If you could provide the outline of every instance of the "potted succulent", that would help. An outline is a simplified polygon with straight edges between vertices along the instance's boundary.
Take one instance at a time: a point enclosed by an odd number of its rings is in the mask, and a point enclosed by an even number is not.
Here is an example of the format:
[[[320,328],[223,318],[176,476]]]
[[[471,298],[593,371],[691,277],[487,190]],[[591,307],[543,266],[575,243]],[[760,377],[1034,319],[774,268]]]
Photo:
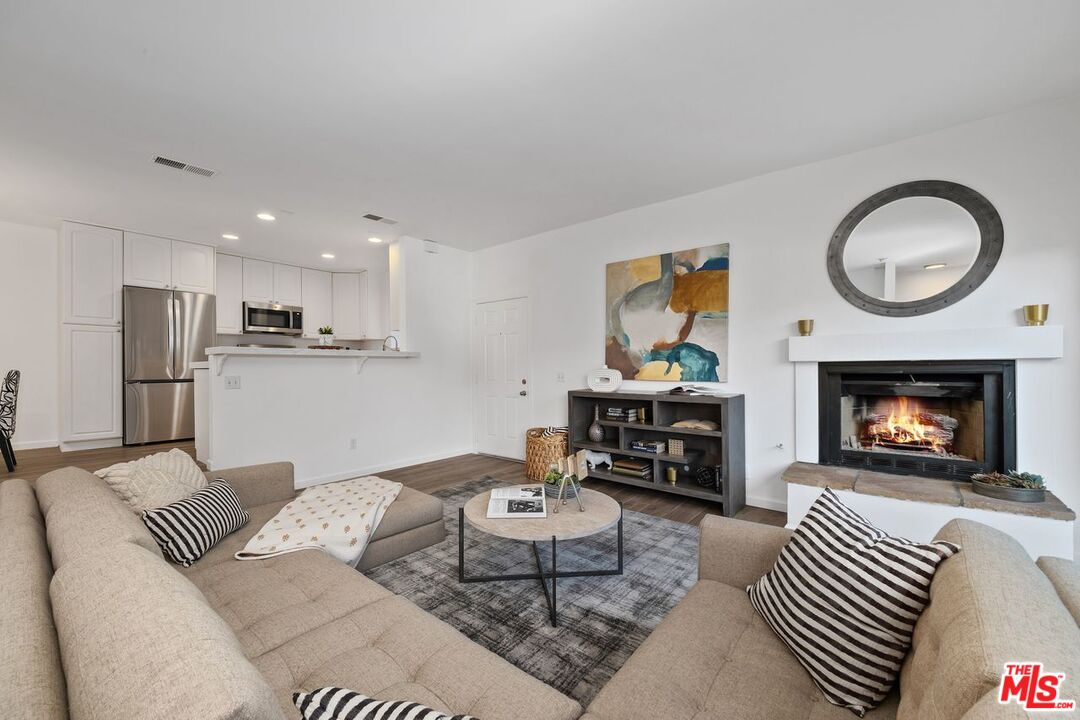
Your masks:
[[[1042,476],[1032,473],[1013,470],[1005,474],[997,472],[976,474],[972,476],[972,487],[975,493],[1000,499],[1024,502],[1041,502],[1045,500],[1045,484]]]
[[[562,481],[563,474],[553,466],[546,474],[544,478],[544,490],[547,497],[558,498],[560,485]],[[567,481],[563,497],[571,499],[577,496],[577,487],[574,483]],[[573,476],[576,481],[580,483],[576,476]]]
[[[326,325],[328,326],[323,326],[318,329],[319,339],[319,346],[328,346],[333,345],[334,335],[334,331],[332,326]]]

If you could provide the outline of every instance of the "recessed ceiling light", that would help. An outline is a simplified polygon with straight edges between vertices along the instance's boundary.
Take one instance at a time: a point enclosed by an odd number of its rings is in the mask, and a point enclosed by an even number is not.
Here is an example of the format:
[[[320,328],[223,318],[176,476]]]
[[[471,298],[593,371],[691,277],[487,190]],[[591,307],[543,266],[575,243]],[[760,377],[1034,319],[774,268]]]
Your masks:
[[[266,212],[260,212],[255,216],[259,219],[265,221],[273,221],[276,219],[274,215],[270,213]]]
[[[224,239],[229,240],[239,240],[239,236],[235,234],[229,233],[225,233],[220,236]]]
[[[384,241],[380,238],[378,237],[370,237],[369,236],[368,241],[374,243],[381,243]]]
[[[933,270],[945,268],[948,265],[945,263],[933,263],[931,264],[924,265],[924,270]]]
[[[322,253],[321,257],[325,259],[334,259],[335,255],[332,253]]]

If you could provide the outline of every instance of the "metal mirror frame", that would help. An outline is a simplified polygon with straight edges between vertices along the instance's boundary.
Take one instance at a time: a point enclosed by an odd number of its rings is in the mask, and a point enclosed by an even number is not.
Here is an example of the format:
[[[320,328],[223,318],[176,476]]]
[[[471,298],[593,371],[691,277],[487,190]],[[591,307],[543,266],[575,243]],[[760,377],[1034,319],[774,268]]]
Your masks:
[[[931,313],[953,305],[973,292],[988,278],[998,262],[1003,248],[1003,225],[997,210],[983,195],[961,184],[938,180],[923,180],[903,183],[878,192],[857,205],[841,222],[832,236],[827,253],[827,263],[830,279],[837,290],[848,302],[865,311],[884,316],[905,317]],[[942,292],[919,300],[909,301],[886,301],[871,296],[858,289],[848,276],[843,264],[844,251],[850,235],[859,223],[874,211],[892,202],[909,197],[935,197],[953,202],[969,213],[976,222],[980,235],[980,247],[974,263],[960,280]]]

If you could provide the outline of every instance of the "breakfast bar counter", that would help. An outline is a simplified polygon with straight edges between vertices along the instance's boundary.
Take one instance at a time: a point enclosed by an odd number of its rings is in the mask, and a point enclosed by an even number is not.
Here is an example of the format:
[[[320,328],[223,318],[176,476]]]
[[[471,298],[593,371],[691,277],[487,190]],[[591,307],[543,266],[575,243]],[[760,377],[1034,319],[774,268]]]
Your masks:
[[[418,416],[406,396],[424,362],[419,352],[312,348],[215,346],[207,349],[208,367],[196,371],[196,454],[211,470],[276,461],[293,461],[298,487],[368,474],[414,457],[423,447],[420,432],[435,431],[441,422],[437,416]]]

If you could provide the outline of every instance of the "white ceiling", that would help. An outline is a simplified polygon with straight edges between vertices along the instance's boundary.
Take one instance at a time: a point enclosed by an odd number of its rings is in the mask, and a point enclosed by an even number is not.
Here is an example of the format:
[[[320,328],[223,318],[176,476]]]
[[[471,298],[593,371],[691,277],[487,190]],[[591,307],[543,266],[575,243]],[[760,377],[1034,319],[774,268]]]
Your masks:
[[[1080,91],[1080,3],[1073,0],[904,0],[767,0],[533,0],[385,1],[177,0],[0,0],[0,217],[31,222],[67,217],[220,244],[223,231],[241,234],[235,250],[317,265],[321,251],[336,251],[340,263],[361,263],[369,233],[407,233],[470,250],[783,168],[854,151]],[[159,154],[219,171],[212,180],[154,166],[149,160]],[[361,220],[367,211],[401,220],[393,230]],[[252,217],[263,209],[279,212],[272,228]]]

